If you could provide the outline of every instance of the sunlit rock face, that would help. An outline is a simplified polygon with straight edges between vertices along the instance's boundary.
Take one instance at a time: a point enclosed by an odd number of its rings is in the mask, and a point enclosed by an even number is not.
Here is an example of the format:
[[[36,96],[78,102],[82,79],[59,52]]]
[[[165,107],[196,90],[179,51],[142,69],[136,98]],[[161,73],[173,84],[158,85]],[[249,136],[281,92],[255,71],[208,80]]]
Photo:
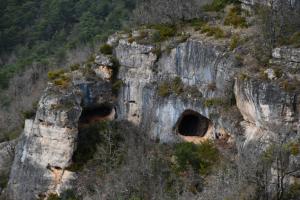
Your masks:
[[[94,65],[89,68],[85,66],[78,70],[69,73],[70,77],[70,84],[63,88],[50,83],[40,100],[35,120],[26,120],[24,130],[17,147],[8,187],[9,197],[14,200],[29,200],[46,196],[51,193],[58,193],[72,186],[72,181],[76,178],[76,174],[67,170],[72,161],[72,157],[78,143],[78,126],[84,126],[90,123],[105,120],[127,120],[141,129],[140,134],[148,134],[151,139],[165,143],[171,143],[183,141],[198,143],[208,140],[225,140],[237,150],[236,155],[256,158],[267,146],[266,141],[276,138],[279,134],[273,127],[291,127],[292,133],[299,132],[299,113],[300,109],[299,91],[286,91],[279,85],[280,77],[274,68],[263,72],[268,74],[266,80],[260,80],[250,76],[245,79],[240,78],[241,67],[232,51],[224,43],[197,36],[192,36],[185,41],[178,42],[167,50],[158,51],[157,46],[147,43],[141,44],[135,41],[131,42],[129,34],[113,34],[107,42],[113,46],[113,55],[108,56],[100,54],[96,57]],[[293,63],[290,69],[299,64],[297,56],[299,52],[297,49],[281,48],[273,50],[273,57],[271,64],[285,65],[287,63]],[[119,63],[118,76],[114,74],[116,59]],[[288,77],[297,78],[297,74],[283,72]],[[115,83],[120,83],[118,91],[115,87]]]
[[[79,71],[75,71],[70,75],[72,79],[67,88],[61,88],[50,83],[44,93],[39,102],[35,120],[26,120],[24,130],[16,149],[15,159],[12,166],[8,188],[8,195],[10,199],[19,200],[30,200],[45,197],[51,193],[58,194],[71,187],[71,183],[75,180],[76,174],[67,170],[72,161],[72,157],[77,145],[78,128],[78,124],[82,111],[85,107],[105,103],[111,101],[111,85],[102,77],[97,77],[97,73],[93,79],[89,80]],[[113,118],[115,115],[113,111],[104,117]]]

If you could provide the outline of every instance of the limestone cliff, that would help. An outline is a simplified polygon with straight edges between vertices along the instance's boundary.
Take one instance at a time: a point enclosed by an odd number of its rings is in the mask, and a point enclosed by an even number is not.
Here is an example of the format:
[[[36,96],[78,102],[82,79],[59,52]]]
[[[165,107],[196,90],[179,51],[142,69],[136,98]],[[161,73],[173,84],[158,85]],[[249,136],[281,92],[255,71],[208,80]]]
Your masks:
[[[69,78],[68,84],[62,85],[50,82],[39,103],[38,109],[34,120],[26,120],[24,130],[17,147],[8,187],[9,198],[16,200],[29,200],[46,196],[52,193],[60,194],[61,191],[71,186],[72,180],[76,179],[76,173],[68,171],[77,142],[78,124],[83,116],[87,117],[82,122],[82,124],[92,120],[107,119],[128,120],[139,127],[153,139],[166,143],[181,141],[191,141],[197,143],[207,139],[217,140],[222,139],[229,145],[236,146],[240,153],[248,150],[248,144],[260,140],[275,137],[279,133],[273,130],[275,125],[292,127],[292,132],[299,132],[299,90],[295,89],[287,91],[281,86],[280,77],[273,79],[267,71],[263,81],[256,76],[240,76],[240,64],[233,52],[227,48],[228,43],[217,40],[212,40],[195,33],[183,40],[174,37],[174,44],[162,44],[160,52],[156,45],[132,40],[132,35],[138,38],[143,34],[138,31],[131,35],[118,33],[113,35],[109,38],[108,43],[113,46],[113,56],[98,54],[92,66],[86,65],[77,70],[66,74]],[[273,62],[283,62],[287,59],[286,63],[299,63],[299,49],[288,50],[284,49],[274,50]],[[109,104],[108,108],[109,112],[104,115],[88,117],[84,114],[99,110],[96,106]],[[116,84],[120,86],[117,97],[112,91]],[[118,76],[114,78],[116,71],[116,59],[119,63]],[[280,76],[289,76],[290,72],[284,72]],[[254,155],[259,154],[259,149],[254,148]]]

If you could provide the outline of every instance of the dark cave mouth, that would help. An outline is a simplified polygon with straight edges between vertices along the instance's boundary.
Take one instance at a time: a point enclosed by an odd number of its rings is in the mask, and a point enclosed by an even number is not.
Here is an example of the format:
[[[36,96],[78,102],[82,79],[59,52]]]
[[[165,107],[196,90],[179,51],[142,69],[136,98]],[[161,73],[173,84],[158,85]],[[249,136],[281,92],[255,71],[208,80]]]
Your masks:
[[[95,105],[84,108],[83,109],[82,113],[79,120],[79,124],[88,124],[101,121],[110,121],[116,118],[116,108],[109,104],[101,104],[99,105]]]
[[[183,112],[177,122],[176,128],[176,132],[181,135],[184,136],[204,137],[206,134],[211,123],[211,121],[207,118],[196,112],[192,110],[187,110]]]

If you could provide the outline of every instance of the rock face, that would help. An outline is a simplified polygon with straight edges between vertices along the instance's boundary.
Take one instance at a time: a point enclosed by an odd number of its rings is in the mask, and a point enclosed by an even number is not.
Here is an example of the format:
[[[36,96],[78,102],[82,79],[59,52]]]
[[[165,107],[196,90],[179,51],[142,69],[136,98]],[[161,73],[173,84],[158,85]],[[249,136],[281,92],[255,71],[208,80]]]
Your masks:
[[[277,126],[291,127],[294,132],[299,131],[299,116],[300,106],[299,91],[285,91],[276,80],[281,81],[274,69],[267,71],[272,78],[262,81],[253,76],[243,79],[238,76],[240,66],[232,52],[222,43],[195,36],[183,41],[178,42],[167,50],[160,52],[157,46],[149,44],[142,44],[132,40],[128,34],[115,34],[109,38],[108,43],[114,47],[113,56],[97,55],[94,65],[90,68],[84,67],[68,74],[70,82],[67,86],[63,87],[50,83],[39,103],[39,107],[34,120],[26,120],[24,131],[16,149],[16,154],[10,177],[8,188],[9,198],[16,200],[29,200],[46,196],[51,193],[59,193],[70,186],[76,175],[66,169],[71,163],[76,144],[80,116],[87,115],[92,110],[98,110],[92,106],[109,103],[114,110],[105,118],[131,121],[153,139],[165,143],[185,140],[197,143],[209,139],[222,139],[226,138],[226,142],[236,145],[241,153],[251,150],[254,158],[263,149],[250,144],[276,136],[276,131],[272,130]],[[273,55],[274,62],[299,62],[297,49],[283,49],[274,50]],[[112,90],[115,85],[120,86],[117,98],[113,95]],[[118,78],[114,75],[116,66],[114,60],[119,61]],[[95,116],[89,117],[86,121],[94,120]],[[83,111],[87,108],[91,108],[88,113]]]
[[[216,99],[221,98],[225,99],[232,95],[234,81],[233,76],[237,66],[234,57],[222,46],[208,42],[192,39],[180,44],[169,53],[163,53],[159,59],[152,52],[155,47],[151,46],[141,45],[134,42],[132,44],[123,39],[119,41],[116,50],[116,56],[121,65],[120,69],[119,78],[123,81],[124,85],[119,96],[120,116],[147,129],[152,138],[158,139],[163,142],[175,141],[178,137],[175,133],[176,123],[185,110],[193,110],[207,118],[210,118],[210,114],[216,112],[216,108],[209,108],[204,105],[204,99]],[[157,92],[157,88],[167,80],[172,80],[176,78],[180,79],[185,87],[194,87],[194,93],[198,93],[202,98],[193,98],[192,94],[184,95],[171,95],[168,97],[160,97]],[[215,130],[211,136],[214,137]]]
[[[111,100],[106,95],[111,96],[111,87],[109,83],[101,79],[89,80],[80,72],[76,71],[71,76],[72,80],[68,88],[61,88],[50,83],[39,103],[38,109],[34,120],[26,120],[25,123],[24,131],[16,148],[16,152],[8,186],[8,195],[10,199],[30,200],[45,197],[51,193],[58,194],[70,186],[71,181],[75,179],[75,174],[65,169],[71,164],[73,152],[76,148],[76,142],[78,131],[78,123],[82,110],[89,105],[100,104]]]

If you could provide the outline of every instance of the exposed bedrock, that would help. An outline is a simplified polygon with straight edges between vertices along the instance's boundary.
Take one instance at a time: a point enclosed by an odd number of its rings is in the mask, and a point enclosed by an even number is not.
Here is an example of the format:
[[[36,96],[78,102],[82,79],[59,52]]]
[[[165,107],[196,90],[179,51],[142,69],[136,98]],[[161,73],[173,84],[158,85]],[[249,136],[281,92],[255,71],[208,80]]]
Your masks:
[[[116,55],[121,64],[119,78],[123,81],[124,85],[119,95],[119,101],[120,117],[139,125],[149,131],[152,138],[159,139],[163,142],[175,141],[179,138],[175,131],[176,127],[176,123],[184,111],[190,109],[209,119],[211,114],[215,113],[218,109],[213,106],[208,109],[204,104],[205,99],[227,99],[231,97],[233,92],[234,74],[237,68],[237,64],[233,56],[223,46],[202,40],[198,39],[190,39],[186,42],[180,44],[168,53],[163,53],[159,59],[152,52],[154,47],[150,45],[141,45],[134,42],[129,44],[126,39],[121,39],[116,48]],[[180,79],[185,87],[194,89],[194,96],[196,92],[198,96],[196,99],[190,92],[180,95],[171,94],[169,97],[160,97],[157,93],[157,88],[165,81],[169,81],[178,78]],[[214,138],[215,131],[210,131],[207,137]],[[215,129],[219,125],[216,120],[215,127]]]
[[[60,88],[50,83],[44,93],[39,102],[35,120],[26,120],[24,130],[16,149],[15,157],[10,176],[8,187],[8,195],[10,199],[17,200],[30,200],[45,197],[51,193],[58,194],[71,186],[72,181],[76,178],[76,174],[65,169],[72,163],[72,157],[77,145],[78,123],[83,109],[83,117],[87,120],[99,119],[102,117],[114,117],[113,111],[113,107],[98,107],[99,109],[94,112],[90,113],[86,111],[86,107],[100,105],[107,102],[111,102],[111,84],[101,79],[87,80],[80,71],[71,73],[72,80],[68,88]]]

